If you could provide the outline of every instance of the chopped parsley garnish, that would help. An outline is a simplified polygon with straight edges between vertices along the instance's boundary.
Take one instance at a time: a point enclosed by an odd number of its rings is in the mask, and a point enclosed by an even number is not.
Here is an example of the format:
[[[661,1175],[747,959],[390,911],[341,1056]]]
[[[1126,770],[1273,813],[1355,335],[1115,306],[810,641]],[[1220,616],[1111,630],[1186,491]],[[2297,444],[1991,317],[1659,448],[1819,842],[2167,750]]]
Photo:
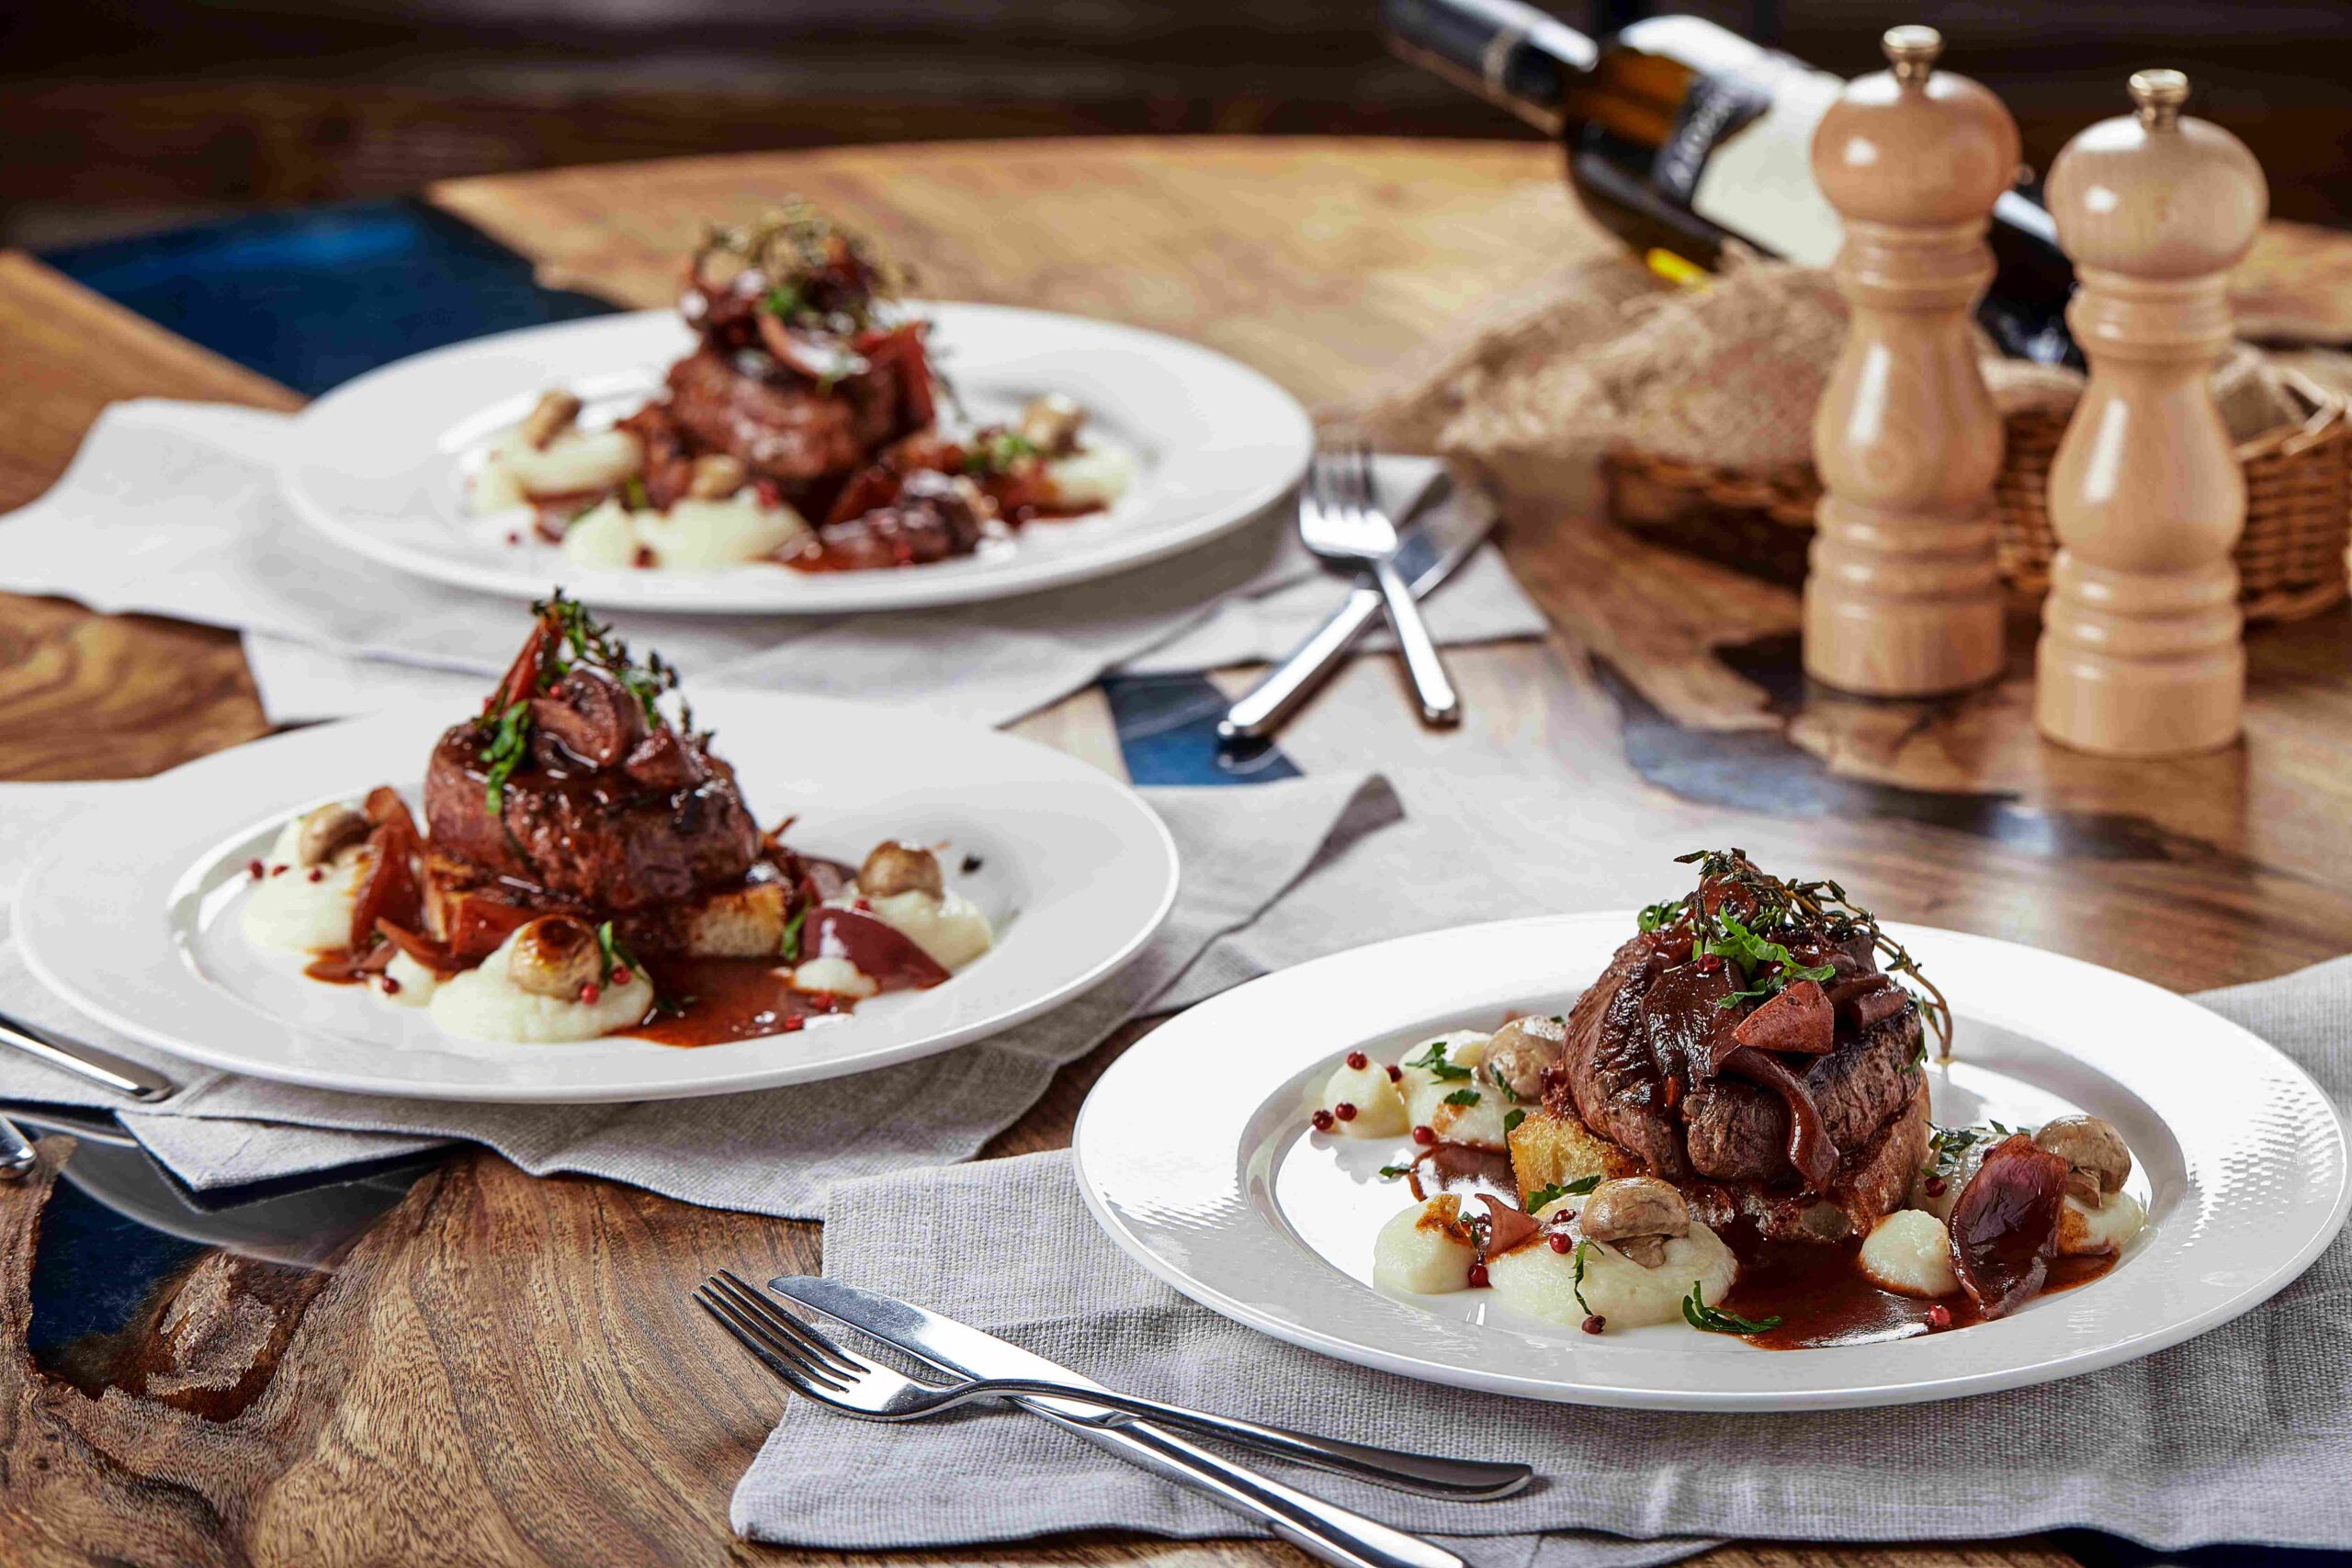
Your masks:
[[[788,962],[797,962],[800,955],[800,944],[802,929],[809,906],[805,904],[795,911],[785,926],[780,944],[780,957]]]
[[[1483,1097],[1480,1091],[1474,1089],[1462,1089],[1454,1091],[1444,1097],[1443,1104],[1464,1107],[1475,1106],[1481,1103]]]
[[[1585,1273],[1588,1256],[1592,1244],[1589,1240],[1579,1240],[1574,1251],[1574,1272],[1572,1281],[1572,1293],[1578,1306],[1589,1318],[1595,1315],[1580,1292]]]
[[[1553,1201],[1564,1197],[1587,1195],[1595,1190],[1603,1178],[1595,1173],[1564,1184],[1548,1184],[1534,1190],[1527,1200],[1526,1212],[1532,1215]]]
[[[1800,980],[1826,981],[1835,976],[1834,965],[1800,966],[1785,945],[1761,938],[1728,910],[1719,910],[1711,918],[1723,935],[1702,935],[1693,947],[1696,954],[1727,956],[1739,965],[1747,981],[1745,987],[1720,999],[1717,1006],[1732,1007],[1743,1000],[1764,998]]]
[[[1783,1320],[1778,1314],[1760,1320],[1752,1320],[1707,1305],[1702,1299],[1699,1283],[1694,1280],[1690,1293],[1681,1303],[1682,1315],[1692,1327],[1707,1332],[1737,1335],[1762,1333],[1779,1327]]]
[[[1411,1165],[1391,1165],[1379,1168],[1378,1173],[1381,1178],[1387,1180],[1398,1179],[1409,1174],[1412,1168]]]
[[[966,472],[978,475],[1000,474],[1008,471],[1022,459],[1041,455],[1041,448],[1023,435],[1012,431],[993,431],[978,436],[966,453],[964,466]]]
[[[1453,1064],[1446,1060],[1447,1045],[1443,1040],[1431,1042],[1420,1058],[1405,1060],[1402,1065],[1407,1067],[1424,1069],[1439,1081],[1452,1081],[1472,1077],[1472,1069]]]
[[[1514,1132],[1525,1120],[1527,1113],[1523,1109],[1513,1109],[1506,1113],[1503,1125],[1506,1135]]]
[[[767,312],[781,319],[788,320],[807,308],[802,291],[797,284],[786,284],[770,289],[762,301],[763,307]]]
[[[527,702],[517,700],[498,715],[489,741],[481,756],[486,765],[485,795],[487,808],[493,817],[503,814],[503,799],[504,785],[526,754],[529,724]]]
[[[624,481],[622,488],[625,502],[631,511],[643,511],[650,508],[650,496],[641,479],[632,476]]]
[[[1986,1145],[2011,1134],[2013,1130],[1996,1121],[1988,1121],[1984,1127],[1935,1128],[1931,1134],[1928,1175],[1949,1177],[1956,1173],[1970,1153],[1980,1145]]]

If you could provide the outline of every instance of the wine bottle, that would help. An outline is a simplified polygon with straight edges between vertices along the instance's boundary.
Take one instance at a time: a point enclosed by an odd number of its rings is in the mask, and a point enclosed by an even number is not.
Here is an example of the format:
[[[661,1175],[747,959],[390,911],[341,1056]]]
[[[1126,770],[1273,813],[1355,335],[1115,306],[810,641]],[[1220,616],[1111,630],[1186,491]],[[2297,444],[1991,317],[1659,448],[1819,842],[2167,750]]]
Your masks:
[[[1568,175],[1593,217],[1665,269],[1677,262],[1713,269],[1730,241],[1808,265],[1827,265],[1838,251],[1842,226],[1812,178],[1808,155],[1815,127],[1845,86],[1841,80],[1696,17],[1667,16],[1638,20],[1604,40],[1591,39],[1521,0],[1380,0],[1391,50],[1512,112],[1565,144]],[[2075,280],[2048,213],[2025,188],[2011,188],[1996,202],[1988,235],[1997,268],[1977,318],[2005,354],[2033,360],[2081,364],[2063,314]]]

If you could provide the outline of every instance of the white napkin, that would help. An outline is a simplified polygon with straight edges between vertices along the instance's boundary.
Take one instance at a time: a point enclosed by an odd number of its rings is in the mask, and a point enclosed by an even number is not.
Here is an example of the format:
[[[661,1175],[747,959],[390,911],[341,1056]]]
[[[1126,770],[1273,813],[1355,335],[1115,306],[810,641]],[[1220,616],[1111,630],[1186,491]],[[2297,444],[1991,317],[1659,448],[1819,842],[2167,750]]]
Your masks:
[[[110,406],[93,427],[67,473],[46,496],[0,521],[0,589],[69,596],[103,611],[160,614],[245,631],[266,711],[277,723],[343,715],[421,694],[478,695],[481,682],[504,668],[520,638],[520,605],[430,583],[347,555],[303,526],[278,497],[275,464],[292,423],[288,416],[248,409],[142,400]],[[656,646],[698,686],[743,685],[932,706],[985,723],[1009,723],[1127,663],[1154,670],[1204,669],[1283,654],[1340,603],[1341,583],[1306,556],[1290,528],[1271,516],[1204,547],[1113,578],[1001,603],[904,614],[835,617],[616,615],[617,629],[641,646]],[[1542,635],[1544,621],[1490,547],[1430,602],[1430,626],[1441,641],[1473,642]],[[1394,505],[1424,488],[1437,468],[1426,458],[1383,458],[1379,480]],[[1446,504],[1484,504],[1464,491]]]
[[[1145,792],[1176,839],[1185,871],[1173,914],[1137,960],[1113,979],[1052,1013],[983,1042],[920,1061],[823,1084],[695,1100],[585,1106],[481,1105],[340,1094],[209,1071],[138,1046],[72,1011],[31,977],[11,936],[14,908],[0,919],[0,1010],[156,1066],[184,1088],[154,1110],[124,1111],[125,1101],[0,1047],[0,1099],[112,1108],[151,1153],[194,1188],[220,1187],[338,1166],[459,1138],[485,1144],[535,1174],[581,1171],[638,1185],[689,1202],[794,1217],[815,1217],[829,1186],[848,1178],[967,1159],[1035,1102],[1060,1066],[1082,1055],[1168,987],[1214,938],[1251,920],[1311,863],[1396,820],[1397,805],[1385,785],[1358,774],[1254,786]],[[24,865],[69,815],[121,791],[148,792],[166,809],[172,780],[119,784],[0,784],[0,887],[10,902]],[[160,908],[125,917],[163,919]]]

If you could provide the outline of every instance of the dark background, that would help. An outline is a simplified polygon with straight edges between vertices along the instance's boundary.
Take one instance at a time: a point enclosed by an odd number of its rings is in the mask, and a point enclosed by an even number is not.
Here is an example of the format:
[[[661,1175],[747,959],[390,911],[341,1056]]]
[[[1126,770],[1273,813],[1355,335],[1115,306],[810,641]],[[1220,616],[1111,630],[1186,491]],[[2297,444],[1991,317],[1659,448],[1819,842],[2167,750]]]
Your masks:
[[[1369,0],[7,0],[0,14],[0,243],[44,246],[134,231],[230,211],[405,191],[443,177],[655,156],[900,140],[1118,133],[1531,135],[1513,119],[1385,55]],[[2124,75],[2145,64],[2180,65],[2198,86],[2197,110],[2231,126],[2265,161],[2278,217],[2352,221],[2352,0],[2045,0],[2030,5],[1921,0],[1905,6],[1765,0],[1681,6],[1844,75],[1875,67],[1877,33],[1895,21],[1927,20],[1946,31],[1949,64],[1987,82],[2007,100],[2040,165],[2081,125],[2122,108]],[[1552,0],[1571,25],[1600,29],[1643,6]]]

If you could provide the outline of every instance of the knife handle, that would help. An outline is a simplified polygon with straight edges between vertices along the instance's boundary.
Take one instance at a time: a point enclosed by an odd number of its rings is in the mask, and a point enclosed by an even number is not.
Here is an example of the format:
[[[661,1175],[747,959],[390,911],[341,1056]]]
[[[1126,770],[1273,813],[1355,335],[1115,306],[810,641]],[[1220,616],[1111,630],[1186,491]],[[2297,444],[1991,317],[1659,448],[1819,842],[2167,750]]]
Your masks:
[[[1382,613],[1384,600],[1378,589],[1359,583],[1340,609],[1255,687],[1233,705],[1218,726],[1218,736],[1227,740],[1265,738],[1278,729],[1326,677],[1338,661]]]
[[[1017,1398],[1012,1403],[1161,1478],[1199,1492],[1237,1514],[1254,1519],[1311,1556],[1336,1568],[1468,1568],[1462,1559],[1430,1543],[1234,1464],[1160,1429],[1136,1422],[1108,1428],[1062,1413],[1038,1400]]]

